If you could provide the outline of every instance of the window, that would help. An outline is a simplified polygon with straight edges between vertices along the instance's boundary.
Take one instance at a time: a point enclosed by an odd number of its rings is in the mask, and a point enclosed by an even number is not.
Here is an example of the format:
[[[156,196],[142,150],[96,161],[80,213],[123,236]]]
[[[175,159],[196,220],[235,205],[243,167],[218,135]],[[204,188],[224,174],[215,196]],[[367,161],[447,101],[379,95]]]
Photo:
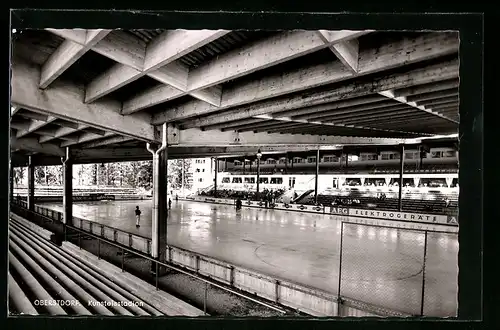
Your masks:
[[[283,178],[271,178],[271,179],[270,183],[273,184],[282,184],[283,182]]]
[[[240,177],[233,177],[232,183],[242,183],[242,178]]]
[[[225,177],[222,179],[222,183],[230,183],[230,178],[229,177]]]
[[[455,157],[456,152],[451,150],[449,151],[444,151],[443,153],[443,157],[449,158],[450,157]]]
[[[276,164],[276,160],[272,159],[268,159],[267,162],[267,164]]]
[[[366,161],[377,160],[377,155],[375,154],[361,154],[360,156],[360,160],[362,161]]]
[[[384,153],[381,158],[382,160],[386,160],[399,159],[400,157],[399,158],[399,153]]]
[[[431,158],[441,158],[441,152],[439,151],[435,151],[431,152]]]
[[[260,184],[268,184],[269,182],[269,181],[268,177],[260,177],[259,179]]]
[[[405,158],[408,159],[417,159],[418,157],[418,156],[417,152],[409,152],[405,153]]]
[[[198,168],[197,167],[196,172],[200,172],[200,169]]]
[[[308,163],[315,163],[316,161],[316,157],[308,157]]]
[[[279,164],[285,164],[286,163],[286,159],[282,158],[283,159],[279,159]]]
[[[245,183],[254,184],[255,182],[255,178],[253,177],[245,177],[244,180]]]
[[[323,162],[336,162],[338,161],[338,157],[334,156],[326,156],[323,158]]]

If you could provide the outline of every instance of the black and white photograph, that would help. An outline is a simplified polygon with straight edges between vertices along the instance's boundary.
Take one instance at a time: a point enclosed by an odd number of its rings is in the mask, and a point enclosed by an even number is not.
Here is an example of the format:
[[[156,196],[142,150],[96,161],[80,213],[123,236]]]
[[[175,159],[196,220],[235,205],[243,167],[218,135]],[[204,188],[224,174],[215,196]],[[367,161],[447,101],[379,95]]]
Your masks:
[[[459,241],[460,65],[460,33],[454,30],[290,29],[88,29],[70,26],[63,28],[11,29],[9,230],[8,235],[8,315],[71,316],[302,317],[426,317],[449,318],[458,316]]]

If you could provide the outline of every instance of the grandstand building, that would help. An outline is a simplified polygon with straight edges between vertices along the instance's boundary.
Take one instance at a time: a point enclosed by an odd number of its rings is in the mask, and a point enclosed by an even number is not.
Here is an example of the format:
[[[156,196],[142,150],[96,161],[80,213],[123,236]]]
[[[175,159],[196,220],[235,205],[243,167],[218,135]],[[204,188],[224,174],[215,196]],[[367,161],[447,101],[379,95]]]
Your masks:
[[[403,162],[401,162],[401,151],[393,147],[363,147],[288,153],[278,153],[252,157],[232,157],[223,160],[224,166],[220,166],[217,181],[218,194],[227,197],[234,196],[261,200],[263,195],[271,193],[274,202],[327,206],[348,204],[363,208],[398,210],[400,190],[403,210],[409,211],[454,214],[458,206],[458,151],[455,141],[451,139],[438,139],[423,145],[409,145],[404,150]],[[402,190],[400,174],[401,166],[403,171]],[[213,190],[207,194],[214,194]]]
[[[192,191],[199,191],[213,185],[215,165],[214,167],[214,160],[210,158],[196,158],[192,160],[192,164],[189,173],[185,174],[192,176]]]

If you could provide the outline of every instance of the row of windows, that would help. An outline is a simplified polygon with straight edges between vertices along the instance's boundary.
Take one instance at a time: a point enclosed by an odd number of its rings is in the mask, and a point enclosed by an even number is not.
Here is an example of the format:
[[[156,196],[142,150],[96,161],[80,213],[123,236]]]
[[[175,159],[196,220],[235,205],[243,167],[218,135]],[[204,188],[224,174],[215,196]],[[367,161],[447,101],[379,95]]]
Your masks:
[[[430,153],[430,158],[446,158],[455,157],[456,155],[454,151],[434,151]],[[306,159],[302,158],[293,158],[291,162],[295,164],[302,163],[316,163],[316,157],[307,157]],[[400,153],[383,153],[380,157],[381,160],[393,160],[400,159]],[[378,155],[376,154],[362,154],[359,159],[362,161],[379,160]],[[340,159],[345,160],[345,156],[343,157],[331,156],[325,156],[319,161],[324,162],[338,162]],[[273,159],[267,159],[266,161],[262,160],[260,162],[261,165],[268,164],[285,164],[287,159],[279,159],[278,161]],[[419,151],[415,152],[409,152],[405,153],[405,159],[419,159]],[[358,159],[356,155],[349,155],[348,160],[353,161],[359,160]],[[249,160],[246,160],[243,164],[248,165],[255,164],[256,161],[253,162]],[[234,166],[241,166],[243,162],[238,161],[234,161]],[[423,154],[423,158],[427,158],[427,154]]]
[[[204,159],[196,159],[195,163],[198,164],[204,164],[206,160]]]
[[[233,177],[232,180],[228,177],[223,177],[222,179],[222,183],[234,183],[239,184],[243,183],[248,184],[255,184],[257,178],[253,177]],[[283,178],[276,178],[260,177],[259,180],[260,184],[283,184]]]

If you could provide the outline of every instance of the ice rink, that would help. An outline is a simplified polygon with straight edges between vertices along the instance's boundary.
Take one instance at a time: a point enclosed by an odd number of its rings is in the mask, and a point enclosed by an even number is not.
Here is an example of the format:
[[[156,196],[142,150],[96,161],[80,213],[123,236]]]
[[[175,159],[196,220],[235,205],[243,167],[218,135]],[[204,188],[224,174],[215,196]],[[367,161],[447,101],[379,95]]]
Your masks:
[[[311,214],[289,211],[248,208],[236,211],[234,206],[218,205],[188,201],[173,201],[168,220],[168,244],[207,255],[263,273],[316,288],[336,294],[338,290],[340,249],[341,220],[348,221],[347,217]],[[419,315],[420,311],[423,279],[424,232],[374,227],[344,223],[344,233],[342,259],[341,295],[368,303],[398,311]],[[424,315],[441,317],[456,316],[458,284],[458,238],[457,234],[429,233],[425,270]],[[78,203],[74,204],[74,216],[94,221],[123,230],[151,237],[151,201],[121,201]],[[136,229],[134,211],[136,204],[142,209],[141,227]],[[43,204],[61,212],[62,204]]]

